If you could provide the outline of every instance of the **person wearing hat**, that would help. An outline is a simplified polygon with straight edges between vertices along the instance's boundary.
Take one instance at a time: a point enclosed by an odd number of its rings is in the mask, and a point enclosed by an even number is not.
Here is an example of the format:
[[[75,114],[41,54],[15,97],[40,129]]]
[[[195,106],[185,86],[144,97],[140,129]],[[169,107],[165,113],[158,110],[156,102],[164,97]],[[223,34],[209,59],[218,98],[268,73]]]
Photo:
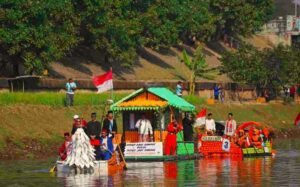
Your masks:
[[[62,161],[66,159],[68,154],[69,154],[70,150],[70,145],[72,141],[71,137],[69,133],[70,132],[66,132],[64,133],[64,137],[65,141],[64,142],[60,147],[58,153],[59,151],[59,156]]]
[[[74,119],[73,127],[74,126],[76,125],[76,121],[79,119],[81,119],[81,123],[83,127],[87,127],[87,124],[86,119],[85,121],[83,117],[80,118],[79,115],[74,115],[73,119]]]
[[[109,137],[107,136],[108,134],[106,129],[103,129],[101,133],[100,142],[100,148],[101,152],[100,155],[102,160],[109,160],[112,156],[114,149],[112,140],[113,138],[113,136]]]
[[[96,120],[96,113],[91,113],[91,122],[90,120],[87,124],[87,134],[91,139],[91,135],[96,135],[98,138],[100,134],[101,124],[100,122]]]
[[[77,119],[80,119],[79,114],[78,116],[77,114],[73,116],[73,127],[77,126],[76,125],[76,124]]]
[[[87,129],[86,128],[82,123],[82,119],[79,119],[81,118],[77,115],[74,116],[75,120],[74,118],[74,123],[71,133],[73,135],[75,133],[78,128],[83,128],[84,131],[87,135]]]
[[[108,135],[115,135],[116,132],[117,134],[117,125],[116,121],[113,116],[113,112],[112,111],[108,111],[106,119],[103,122],[103,129],[107,131]]]

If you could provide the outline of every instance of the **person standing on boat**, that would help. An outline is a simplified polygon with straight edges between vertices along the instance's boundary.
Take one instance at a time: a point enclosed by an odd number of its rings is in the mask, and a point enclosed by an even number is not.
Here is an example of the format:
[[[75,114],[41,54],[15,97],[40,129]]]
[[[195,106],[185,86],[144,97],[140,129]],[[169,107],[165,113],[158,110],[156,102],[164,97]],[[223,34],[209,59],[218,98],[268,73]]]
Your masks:
[[[167,128],[168,133],[165,142],[165,155],[176,155],[177,143],[177,138],[176,134],[180,131],[182,130],[182,126],[180,126],[177,122],[174,117],[172,117],[172,121],[169,124]]]
[[[71,77],[66,84],[66,91],[67,89],[66,96],[66,106],[73,106],[74,100],[75,90],[77,89],[77,85],[76,84]]]
[[[109,160],[111,157],[113,153],[114,149],[112,140],[113,138],[113,136],[109,137],[107,135],[107,130],[103,129],[101,133],[100,142],[100,147],[101,151],[100,155],[102,160]]]
[[[87,130],[85,126],[83,125],[82,121],[79,117],[78,115],[78,117],[75,121],[74,119],[75,123],[72,129],[71,134],[73,135],[76,131],[78,128],[82,128],[85,133],[87,134]]]
[[[87,133],[90,138],[91,138],[91,135],[97,135],[95,136],[99,137],[101,128],[101,124],[100,122],[96,120],[96,113],[92,113],[91,116],[91,122],[90,120],[87,124]]]
[[[183,122],[183,127],[184,141],[193,141],[193,128],[194,120],[191,114],[187,113],[185,113],[185,117],[183,119],[182,124]]]
[[[72,140],[69,132],[65,132],[64,135],[65,142],[64,140],[64,142],[59,149],[59,155],[61,160],[63,161],[67,158],[67,154],[68,155],[70,151],[70,147]]]
[[[107,116],[107,117],[103,122],[103,130],[107,130],[106,131],[110,137],[111,135],[114,136],[117,132],[117,124],[115,119],[114,118],[113,113],[112,111],[108,111]]]
[[[228,137],[230,140],[232,136],[234,136],[236,129],[237,125],[235,120],[233,118],[233,114],[231,113],[228,114],[228,119],[226,120],[225,125],[224,135]]]
[[[96,160],[100,160],[101,158],[101,152],[100,145],[100,141],[99,137],[97,140],[96,136],[97,138],[96,134],[90,134],[90,143],[93,147],[95,149],[94,154],[95,152],[95,158]]]
[[[150,120],[147,119],[145,114],[143,112],[142,117],[142,118],[138,120],[136,124],[136,128],[138,128],[139,140],[139,142],[143,142],[152,141],[153,135],[153,131],[152,126]],[[150,137],[149,139],[149,135],[150,133]]]
[[[216,125],[214,119],[212,119],[212,113],[209,113],[207,116],[206,120],[205,121],[206,134],[212,136],[213,136],[216,130]]]

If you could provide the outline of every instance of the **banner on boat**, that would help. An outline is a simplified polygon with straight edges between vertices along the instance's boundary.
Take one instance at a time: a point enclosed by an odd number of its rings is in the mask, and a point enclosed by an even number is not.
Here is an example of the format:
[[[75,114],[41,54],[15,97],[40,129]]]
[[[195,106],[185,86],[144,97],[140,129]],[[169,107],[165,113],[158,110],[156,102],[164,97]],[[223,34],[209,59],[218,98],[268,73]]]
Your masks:
[[[136,157],[141,156],[163,156],[163,147],[162,142],[142,142],[138,143],[126,143],[125,150],[125,157],[134,156]]]
[[[202,136],[202,141],[222,141],[222,137],[220,136]]]

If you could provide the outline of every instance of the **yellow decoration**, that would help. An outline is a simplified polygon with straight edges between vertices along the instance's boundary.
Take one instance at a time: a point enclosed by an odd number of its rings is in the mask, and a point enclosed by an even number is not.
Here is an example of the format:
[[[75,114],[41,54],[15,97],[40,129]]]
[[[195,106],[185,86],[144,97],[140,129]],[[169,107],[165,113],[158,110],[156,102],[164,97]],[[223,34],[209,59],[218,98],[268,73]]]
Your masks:
[[[169,104],[165,101],[161,101],[147,100],[131,100],[133,101],[129,101],[121,103],[119,106],[124,107],[163,107],[168,105]]]

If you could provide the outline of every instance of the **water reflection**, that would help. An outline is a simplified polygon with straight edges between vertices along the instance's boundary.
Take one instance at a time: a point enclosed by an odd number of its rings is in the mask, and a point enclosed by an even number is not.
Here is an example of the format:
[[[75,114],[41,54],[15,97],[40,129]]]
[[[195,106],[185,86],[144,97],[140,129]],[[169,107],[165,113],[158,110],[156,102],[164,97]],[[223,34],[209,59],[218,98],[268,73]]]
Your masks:
[[[126,185],[133,186],[171,186],[169,187],[178,186],[214,186],[218,185],[233,186],[241,185],[246,186],[272,186],[272,170],[275,160],[270,157],[265,158],[231,159],[230,158],[224,159],[203,159],[196,161],[167,162],[145,163],[128,163],[129,170],[117,175],[107,177],[95,175],[79,175],[59,176],[62,180],[62,184],[65,186],[122,186]]]
[[[128,170],[126,171],[107,176],[91,175],[62,175],[52,176],[45,172],[39,172],[48,170],[44,169],[49,167],[50,163],[45,163],[45,161],[0,161],[0,186],[18,185],[23,186],[34,186],[37,184],[44,186],[171,186],[249,186],[300,186],[300,149],[293,147],[299,144],[293,141],[283,148],[277,147],[278,153],[276,157],[235,159],[230,158],[224,159],[202,159],[195,161],[165,162],[143,163],[128,163]]]

